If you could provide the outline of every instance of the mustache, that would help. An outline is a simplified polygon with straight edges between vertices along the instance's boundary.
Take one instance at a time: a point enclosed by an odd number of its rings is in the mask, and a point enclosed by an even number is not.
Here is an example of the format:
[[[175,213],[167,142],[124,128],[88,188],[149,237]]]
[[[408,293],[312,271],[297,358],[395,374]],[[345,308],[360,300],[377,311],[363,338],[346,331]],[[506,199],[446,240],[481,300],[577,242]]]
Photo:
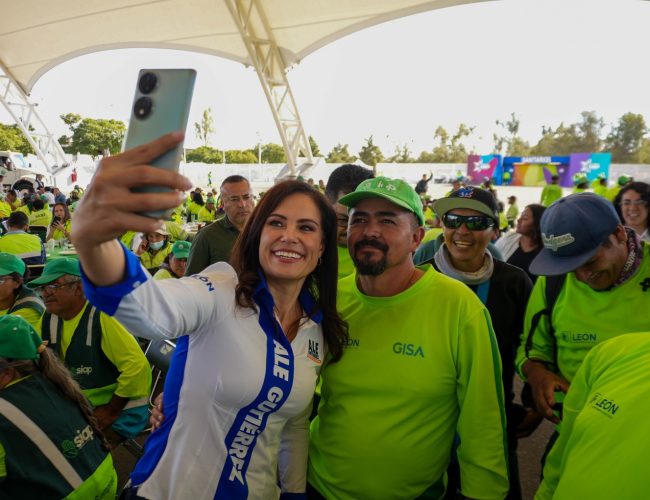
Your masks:
[[[376,240],[365,239],[355,243],[354,248],[355,252],[359,250],[363,246],[370,246],[381,250],[386,253],[388,252],[388,246]]]

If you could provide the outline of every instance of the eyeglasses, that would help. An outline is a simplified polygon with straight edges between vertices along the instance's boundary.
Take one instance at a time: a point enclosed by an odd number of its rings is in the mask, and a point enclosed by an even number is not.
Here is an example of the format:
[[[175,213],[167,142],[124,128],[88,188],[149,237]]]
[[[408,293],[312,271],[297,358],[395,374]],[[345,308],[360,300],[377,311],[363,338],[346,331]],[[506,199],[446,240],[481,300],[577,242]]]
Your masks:
[[[50,293],[54,292],[60,289],[80,282],[79,280],[72,281],[60,284],[50,284],[39,286],[34,288],[34,290],[37,294],[42,295],[46,292]]]
[[[643,206],[647,205],[647,200],[638,199],[636,200],[624,200],[620,202],[620,206]]]
[[[451,229],[456,229],[460,228],[462,224],[465,224],[468,230],[473,231],[482,231],[495,226],[494,220],[492,218],[485,216],[474,216],[476,215],[467,216],[452,214],[445,214],[442,219],[444,226]]]
[[[250,194],[246,194],[239,196],[232,196],[224,198],[224,202],[225,201],[233,203],[238,203],[243,200],[243,201],[247,202],[253,199],[253,195],[249,193]]]

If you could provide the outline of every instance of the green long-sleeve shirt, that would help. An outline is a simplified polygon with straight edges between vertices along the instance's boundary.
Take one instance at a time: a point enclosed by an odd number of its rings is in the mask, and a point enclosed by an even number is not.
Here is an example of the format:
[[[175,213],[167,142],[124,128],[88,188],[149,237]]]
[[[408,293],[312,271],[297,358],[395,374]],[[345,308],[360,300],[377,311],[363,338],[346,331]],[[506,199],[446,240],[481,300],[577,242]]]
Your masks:
[[[505,422],[499,353],[487,310],[473,292],[464,284],[442,275],[427,265],[425,274],[407,290],[392,297],[370,297],[358,291],[355,274],[340,280],[337,307],[349,326],[349,337],[342,360],[326,364],[321,371],[322,387],[319,413],[311,427],[309,482],[327,498],[346,499],[373,498],[413,499],[428,491],[441,498],[444,491],[443,478],[448,465],[455,433],[460,435],[459,457],[462,493],[469,498],[493,499],[504,497],[508,489],[505,440]]]
[[[648,368],[650,364],[650,333],[630,333],[605,342],[592,349],[585,359],[573,382],[564,402],[564,414],[561,433],[547,459],[544,471],[544,479],[536,495],[536,500],[558,500],[618,498],[622,499],[647,498],[650,487],[647,458],[650,447],[650,427],[647,422],[650,408]]]

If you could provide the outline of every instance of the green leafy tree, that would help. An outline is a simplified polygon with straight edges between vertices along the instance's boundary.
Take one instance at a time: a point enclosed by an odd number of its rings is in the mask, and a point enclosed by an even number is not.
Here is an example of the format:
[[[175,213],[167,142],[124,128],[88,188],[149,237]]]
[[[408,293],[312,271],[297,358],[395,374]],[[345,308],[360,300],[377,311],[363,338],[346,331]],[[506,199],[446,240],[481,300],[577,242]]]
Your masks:
[[[103,119],[83,118],[79,115],[70,113],[65,115],[61,115],[61,119],[68,125],[72,133],[72,136],[62,136],[59,140],[65,152],[75,154],[77,153],[86,154],[96,157],[107,152],[114,154],[120,152],[126,131],[126,127],[123,121],[111,119]]]
[[[286,163],[287,160],[284,148],[281,145],[273,143],[267,143],[262,148],[262,163]],[[257,151],[254,152],[257,154]]]
[[[203,111],[202,116],[200,122],[195,122],[194,124],[196,135],[203,145],[204,146],[209,146],[210,142],[210,137],[215,131],[211,108],[208,108]]]
[[[366,143],[359,152],[359,158],[366,164],[375,167],[379,163],[384,161],[384,157],[379,147],[374,144],[372,134],[369,137],[365,139]]]
[[[422,152],[418,160],[431,160],[425,162],[442,163],[463,163],[467,161],[468,152],[462,141],[464,138],[468,137],[473,133],[474,127],[470,127],[463,123],[460,123],[457,130],[452,136],[443,126],[438,126],[434,133],[434,139],[437,143],[434,147],[431,154],[424,154],[427,152]]]
[[[319,147],[314,138],[310,135],[308,138],[313,157],[317,157],[321,156],[321,153]]]
[[[612,153],[612,162],[617,163],[633,163],[638,162],[639,153],[643,139],[648,130],[642,115],[629,112],[619,118],[619,120],[605,140],[605,148]]]
[[[355,161],[356,157],[350,154],[348,149],[350,145],[338,143],[336,146],[334,146],[327,156],[326,161],[329,163],[350,163]]]
[[[603,119],[597,115],[595,111],[583,111],[581,114],[581,121],[577,124],[578,132],[580,139],[579,149],[575,152],[594,152],[601,151],[603,146],[602,133],[605,123]]]
[[[201,146],[192,150],[186,152],[186,158],[187,162],[208,163],[222,163],[223,159],[223,151],[213,148],[209,146]]]
[[[641,143],[638,153],[638,157],[637,158],[639,163],[644,164],[650,164],[650,138],[644,138]]]
[[[412,156],[411,152],[406,143],[402,146],[396,146],[395,150],[395,154],[388,159],[388,162],[395,163],[412,163],[416,161]]]
[[[20,129],[15,125],[10,125],[0,124],[0,150],[19,152],[25,155],[35,152]]]
[[[257,163],[258,159],[257,155],[254,151],[249,149],[250,150],[226,150],[226,163],[252,164]]]
[[[493,134],[494,146],[494,152],[498,154],[502,154],[505,147],[505,154],[513,156],[527,156],[530,152],[530,144],[519,136],[520,121],[513,111],[507,121],[496,120],[496,125],[502,129],[502,132]]]

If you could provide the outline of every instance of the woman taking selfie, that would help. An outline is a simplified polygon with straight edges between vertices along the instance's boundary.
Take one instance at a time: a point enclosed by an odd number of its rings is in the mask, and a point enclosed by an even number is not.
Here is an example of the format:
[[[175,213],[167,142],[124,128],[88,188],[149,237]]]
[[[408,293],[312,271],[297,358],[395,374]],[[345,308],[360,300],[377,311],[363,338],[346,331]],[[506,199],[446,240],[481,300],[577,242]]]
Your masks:
[[[66,204],[62,203],[56,203],[53,208],[53,216],[51,224],[49,226],[46,241],[53,239],[57,241],[64,239],[69,240],[70,238],[71,224],[71,215]]]
[[[129,496],[158,499],[279,498],[281,494],[305,494],[308,434],[307,423],[316,382],[326,351],[334,362],[341,356],[346,330],[335,309],[337,256],[335,214],[323,196],[302,182],[290,181],[278,184],[268,191],[249,219],[233,251],[232,266],[220,261],[193,277],[155,281],[148,276],[137,260],[114,239],[129,228],[145,232],[154,231],[160,222],[141,216],[136,212],[171,208],[183,201],[180,193],[136,194],[129,191],[134,185],[159,184],[178,190],[189,189],[189,181],[178,174],[148,166],[148,162],[181,141],[182,134],[169,134],[147,145],[103,160],[75,221],[73,236],[85,274],[84,287],[90,301],[122,322],[133,334],[153,338],[178,338],[176,360],[165,383],[165,422],[148,440],[144,454],[131,477],[133,486]]]

